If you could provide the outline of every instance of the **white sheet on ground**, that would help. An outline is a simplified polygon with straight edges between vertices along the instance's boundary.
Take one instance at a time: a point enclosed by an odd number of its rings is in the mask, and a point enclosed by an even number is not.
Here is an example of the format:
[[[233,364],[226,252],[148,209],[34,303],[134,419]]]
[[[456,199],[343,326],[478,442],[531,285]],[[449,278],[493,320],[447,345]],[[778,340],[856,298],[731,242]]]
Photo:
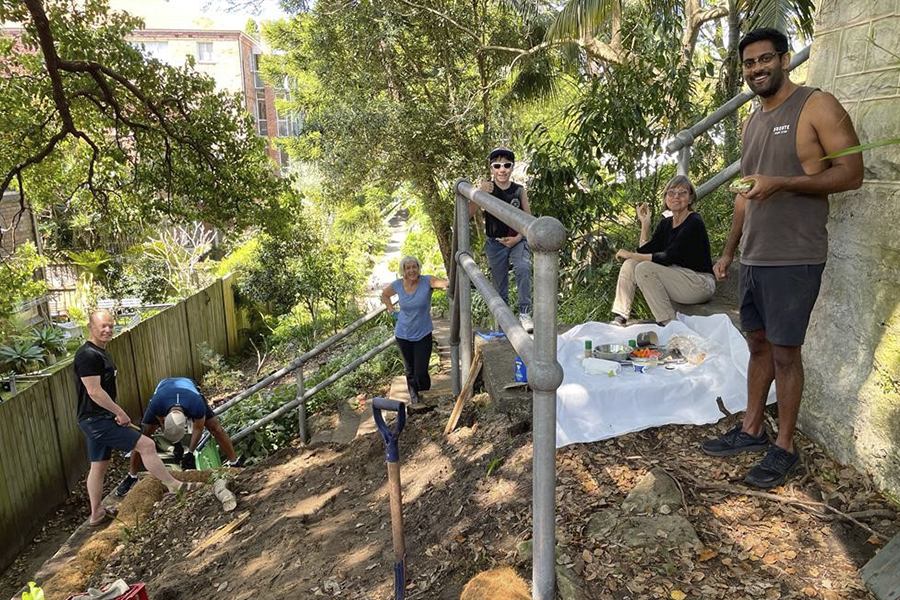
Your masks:
[[[664,327],[651,324],[635,325],[624,328],[602,323],[589,322],[569,330],[558,338],[558,359],[564,371],[564,378],[557,395],[557,448],[574,443],[596,441],[651,427],[669,424],[706,424],[715,422],[724,416],[717,407],[716,398],[720,396],[729,411],[738,412],[747,409],[746,376],[749,353],[745,340],[726,315],[690,316],[679,314],[677,319]],[[710,343],[712,351],[700,365],[682,364],[673,370],[657,367],[642,374],[621,370],[618,376],[588,375],[581,366],[585,340],[591,340],[595,347],[601,344],[614,343],[625,344],[639,333],[652,330],[658,333],[660,346],[666,344],[674,334],[697,335]],[[773,385],[768,401],[773,402],[775,397]]]

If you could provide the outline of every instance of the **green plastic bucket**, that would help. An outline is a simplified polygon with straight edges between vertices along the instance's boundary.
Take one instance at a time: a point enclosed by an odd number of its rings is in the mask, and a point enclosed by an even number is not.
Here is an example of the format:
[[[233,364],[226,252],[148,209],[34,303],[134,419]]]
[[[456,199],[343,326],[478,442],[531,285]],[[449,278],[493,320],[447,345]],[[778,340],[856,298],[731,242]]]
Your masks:
[[[214,438],[210,438],[202,449],[193,451],[196,463],[197,470],[214,470],[222,467],[222,462],[218,451],[218,447]]]

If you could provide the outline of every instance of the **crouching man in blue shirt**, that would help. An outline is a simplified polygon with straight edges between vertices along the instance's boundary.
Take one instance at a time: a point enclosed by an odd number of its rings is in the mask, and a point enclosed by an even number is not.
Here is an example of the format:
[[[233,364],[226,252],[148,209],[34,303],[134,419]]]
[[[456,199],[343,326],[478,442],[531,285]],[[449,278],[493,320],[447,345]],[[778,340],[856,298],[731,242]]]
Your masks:
[[[181,442],[186,432],[187,419],[194,421],[189,445],[181,460],[181,468],[192,469],[196,467],[193,453],[199,442],[204,426],[216,440],[228,459],[225,466],[238,466],[239,463],[231,440],[194,382],[187,377],[165,378],[159,382],[142,419],[143,435],[151,436],[162,425],[163,435],[169,442],[177,443]],[[124,496],[138,480],[137,474],[141,464],[140,456],[136,453],[131,453],[129,473],[116,489],[116,495]]]

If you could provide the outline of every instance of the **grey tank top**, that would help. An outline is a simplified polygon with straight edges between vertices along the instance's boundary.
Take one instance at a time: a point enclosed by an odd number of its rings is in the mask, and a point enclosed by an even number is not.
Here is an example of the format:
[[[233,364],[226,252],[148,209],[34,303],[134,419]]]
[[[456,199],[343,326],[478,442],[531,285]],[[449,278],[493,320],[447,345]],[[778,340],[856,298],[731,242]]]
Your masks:
[[[823,264],[826,260],[828,239],[826,227],[829,211],[827,195],[800,194],[792,192],[779,192],[762,201],[748,200],[745,205],[740,263],[752,266],[779,266]],[[796,152],[797,122],[807,99],[818,89],[801,86],[778,107],[767,112],[760,108],[751,114],[744,131],[741,164],[742,176],[757,174],[788,177],[805,175]]]

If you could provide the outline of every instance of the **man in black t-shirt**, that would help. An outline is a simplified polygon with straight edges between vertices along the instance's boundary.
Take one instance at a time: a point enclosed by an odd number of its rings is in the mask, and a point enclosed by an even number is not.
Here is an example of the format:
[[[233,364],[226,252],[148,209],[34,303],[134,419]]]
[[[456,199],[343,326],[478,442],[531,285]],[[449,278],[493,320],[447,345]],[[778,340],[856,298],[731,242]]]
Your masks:
[[[114,511],[101,506],[104,476],[109,465],[112,447],[125,452],[135,451],[140,453],[147,469],[172,491],[193,489],[194,484],[184,484],[175,479],[164,466],[158,455],[153,441],[132,428],[129,416],[116,402],[116,366],[105,348],[114,335],[114,319],[108,311],[99,310],[92,313],[89,320],[89,338],[77,351],[74,360],[74,380],[78,402],[77,411],[78,425],[86,437],[90,463],[90,471],[86,482],[91,508],[90,526],[99,526],[115,517]]]
[[[527,242],[522,233],[516,231],[485,210],[485,231],[487,238],[484,248],[490,268],[492,283],[504,302],[508,304],[509,269],[512,264],[516,279],[520,322],[525,330],[530,332],[534,329],[530,313],[531,309],[531,257]],[[530,208],[525,187],[510,180],[515,161],[514,153],[507,148],[499,147],[490,152],[488,158],[493,180],[482,182],[480,189],[509,204],[530,214]],[[470,216],[476,212],[478,205],[470,201],[469,208]]]

